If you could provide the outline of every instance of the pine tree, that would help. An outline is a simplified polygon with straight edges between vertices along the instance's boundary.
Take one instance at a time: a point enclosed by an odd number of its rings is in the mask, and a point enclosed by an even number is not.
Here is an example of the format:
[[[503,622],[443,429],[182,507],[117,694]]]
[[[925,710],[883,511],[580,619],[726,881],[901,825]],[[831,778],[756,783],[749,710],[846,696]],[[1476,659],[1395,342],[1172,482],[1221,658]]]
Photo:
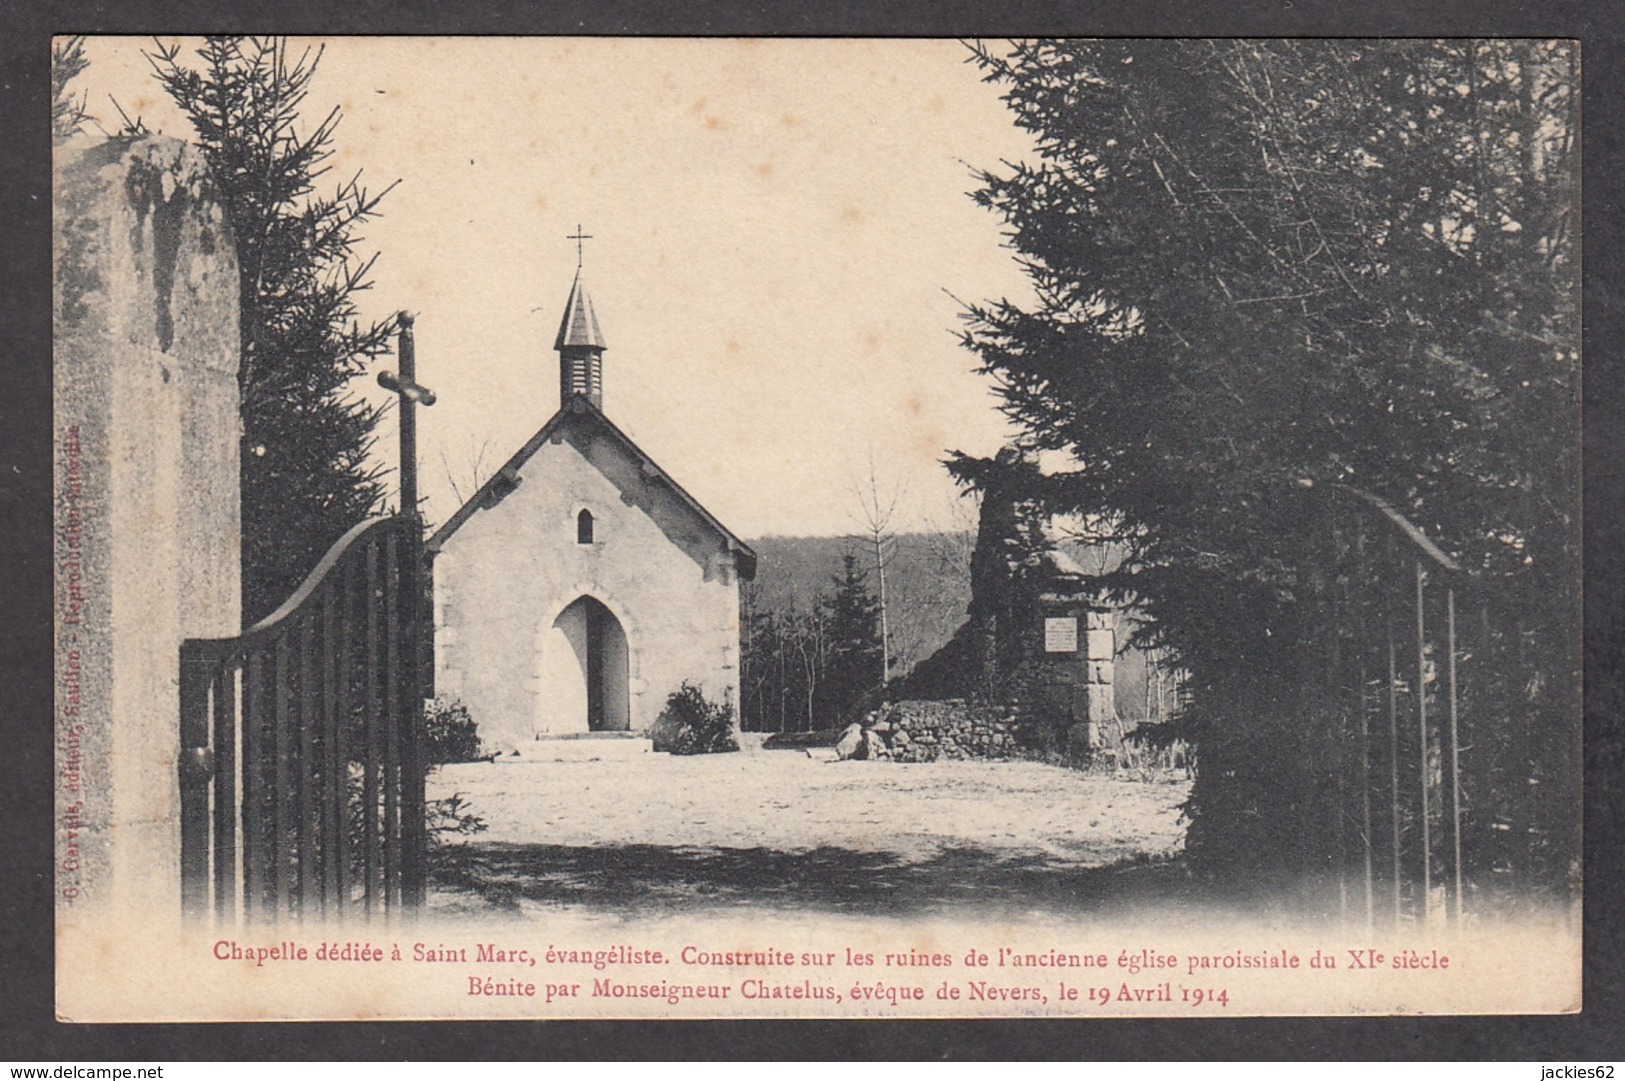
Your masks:
[[[356,304],[376,257],[356,257],[359,228],[375,216],[384,193],[369,194],[356,174],[323,198],[314,187],[326,170],[341,112],[335,107],[313,126],[299,118],[322,54],[318,50],[290,59],[286,40],[214,36],[198,52],[196,69],[183,64],[178,47],[161,46],[149,58],[158,79],[189,121],[213,175],[236,239],[241,283],[241,355],[243,606],[245,622],[253,623],[285,600],[338,536],[381,505],[380,470],[367,459],[379,413],[346,389],[372,359],[388,352],[394,322],[360,324]]]
[[[1457,557],[1506,614],[1494,631],[1540,675],[1516,692],[1530,747],[1503,755],[1509,771],[1477,794],[1482,813],[1538,783],[1554,822],[1578,822],[1573,751],[1579,571],[1575,49],[1572,43],[1523,41],[1111,41],[1022,42],[1000,51],[976,45],[975,58],[1036,144],[1037,160],[985,173],[976,200],[1001,215],[1035,287],[1036,305],[990,304],[973,308],[966,336],[1033,448],[1071,458],[1068,470],[1023,482],[1050,510],[1089,516],[1129,550],[1130,560],[1101,583],[1146,610],[1149,642],[1190,673],[1190,704],[1181,718],[1203,764],[1193,795],[1191,849],[1253,866],[1307,866],[1325,855],[1308,823],[1314,794],[1303,733],[1313,712],[1306,666],[1330,645],[1319,615],[1346,568],[1322,496],[1339,485],[1379,495]],[[1504,724],[1482,742],[1507,739]]]
[[[867,570],[861,566],[856,554],[849,552],[843,556],[841,572],[833,578],[834,592],[823,601],[821,606],[827,614],[825,624],[828,643],[828,662],[825,676],[822,714],[826,726],[848,724],[874,701],[884,687],[884,666],[879,602],[869,589]]]
[[[87,97],[82,94],[76,97],[69,93],[68,84],[88,67],[88,60],[83,53],[84,35],[53,39],[51,61],[52,112],[52,132],[54,138],[61,139],[75,134],[90,117],[87,111]]]

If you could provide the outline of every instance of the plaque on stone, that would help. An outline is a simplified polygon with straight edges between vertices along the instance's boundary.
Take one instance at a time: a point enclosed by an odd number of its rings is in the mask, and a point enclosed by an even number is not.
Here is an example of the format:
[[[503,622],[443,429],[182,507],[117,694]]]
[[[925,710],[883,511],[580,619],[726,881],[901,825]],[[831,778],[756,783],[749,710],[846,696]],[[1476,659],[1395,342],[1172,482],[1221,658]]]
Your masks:
[[[1045,653],[1076,653],[1078,646],[1078,632],[1077,619],[1073,617],[1046,617],[1044,629],[1045,635]]]

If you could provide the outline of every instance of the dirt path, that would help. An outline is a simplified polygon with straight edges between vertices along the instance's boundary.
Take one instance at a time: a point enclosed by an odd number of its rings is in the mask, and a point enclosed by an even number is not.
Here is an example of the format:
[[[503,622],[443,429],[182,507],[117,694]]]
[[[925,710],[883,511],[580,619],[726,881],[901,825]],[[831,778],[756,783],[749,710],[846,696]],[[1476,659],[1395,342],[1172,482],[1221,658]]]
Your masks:
[[[1005,901],[1037,903],[1096,895],[1113,865],[1143,864],[1178,853],[1184,835],[1177,808],[1188,792],[1183,781],[1145,783],[1095,776],[1028,762],[907,764],[815,761],[796,751],[683,758],[658,755],[588,763],[474,764],[445,767],[431,776],[429,798],[460,794],[489,828],[448,853],[436,875],[435,907],[473,911],[576,904],[623,909],[763,904],[840,909],[907,903],[917,908]]]

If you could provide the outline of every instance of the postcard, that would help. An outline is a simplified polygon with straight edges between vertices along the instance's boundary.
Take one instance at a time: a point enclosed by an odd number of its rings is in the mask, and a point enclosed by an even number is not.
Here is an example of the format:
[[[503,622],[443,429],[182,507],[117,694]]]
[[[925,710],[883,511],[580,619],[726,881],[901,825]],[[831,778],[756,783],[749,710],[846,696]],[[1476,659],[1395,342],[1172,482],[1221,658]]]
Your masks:
[[[64,1021],[1382,1016],[1575,1012],[1580,1009],[1579,46],[1570,40],[1064,40],[61,37],[53,45],[57,1013]]]

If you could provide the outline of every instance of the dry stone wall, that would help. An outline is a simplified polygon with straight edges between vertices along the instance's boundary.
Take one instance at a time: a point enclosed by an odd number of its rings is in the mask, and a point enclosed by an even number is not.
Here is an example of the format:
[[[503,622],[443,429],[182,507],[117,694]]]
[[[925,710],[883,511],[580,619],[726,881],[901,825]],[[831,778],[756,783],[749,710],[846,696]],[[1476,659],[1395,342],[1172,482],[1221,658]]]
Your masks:
[[[1007,705],[975,703],[960,699],[936,701],[909,700],[883,706],[866,717],[861,731],[862,751],[850,757],[878,758],[901,762],[929,762],[941,759],[1003,759],[1017,757],[1021,751],[1018,736],[1020,721],[1014,709]]]

